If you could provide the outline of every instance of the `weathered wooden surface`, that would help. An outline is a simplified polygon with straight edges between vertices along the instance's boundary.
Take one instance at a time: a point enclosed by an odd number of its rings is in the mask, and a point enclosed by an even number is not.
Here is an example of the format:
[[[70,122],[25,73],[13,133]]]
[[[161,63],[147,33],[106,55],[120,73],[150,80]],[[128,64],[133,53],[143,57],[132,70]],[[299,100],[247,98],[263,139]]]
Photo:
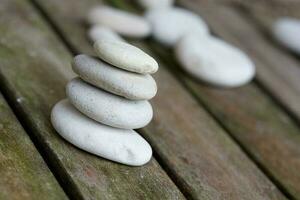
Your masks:
[[[284,111],[279,108],[275,103],[254,84],[250,84],[246,86],[235,89],[227,90],[210,87],[196,81],[184,73],[172,57],[172,53],[156,43],[150,42],[151,46],[170,68],[170,70],[175,71],[177,75],[192,92],[206,107],[240,144],[248,153],[284,192],[291,198],[300,199],[300,175],[298,172],[300,168],[300,133],[299,128]],[[207,6],[202,4],[202,14],[209,18],[210,13],[224,13],[211,10],[206,10]],[[238,46],[244,46],[240,42]],[[191,6],[196,9],[198,6]]]
[[[163,164],[177,184],[184,192],[189,197],[197,199],[269,199],[280,199],[284,198],[272,184],[257,169],[216,123],[215,123],[183,87],[165,68],[162,64],[159,71],[154,77],[158,83],[158,95],[154,98],[152,102],[155,112],[154,118],[152,123],[141,131],[146,138],[150,141],[155,150],[160,162]],[[86,27],[82,26],[82,21],[89,8],[95,5],[97,1],[85,1],[84,6],[79,3],[73,2],[69,0],[60,1],[56,0],[51,2],[44,0],[37,0],[38,4],[57,27],[62,34],[68,45],[73,47],[75,52],[79,51],[92,53],[91,46],[89,46],[86,37]],[[76,15],[71,18],[73,12],[76,11]],[[76,36],[71,33],[77,32]],[[147,48],[142,43],[141,46]],[[69,26],[65,26],[66,22]]]
[[[233,4],[245,17],[251,20],[256,29],[260,30],[266,42],[270,43],[269,45],[276,49],[277,48],[281,49],[280,52],[285,59],[289,59],[293,60],[292,56],[288,54],[292,54],[294,53],[280,44],[278,42],[273,36],[272,31],[273,26],[276,21],[277,20],[282,17],[290,17],[295,18],[300,20],[300,5],[294,6],[286,6],[279,4],[272,5],[265,3],[267,2],[262,2],[255,4],[248,3],[244,2],[239,4]],[[298,59],[298,66],[300,66],[300,63]]]
[[[51,165],[52,169],[68,194],[73,199],[184,199],[181,193],[155,160],[153,158],[148,165],[141,167],[129,167],[108,161],[82,151],[78,149],[66,142],[55,132],[50,123],[50,111],[55,102],[64,97],[64,87],[67,81],[73,76],[70,65],[71,55],[51,30],[49,26],[44,22],[33,7],[29,5],[27,1],[19,0],[0,0],[1,7],[0,28],[1,32],[0,49],[0,73],[1,77],[0,81],[1,88],[5,93],[11,103],[34,139]]]
[[[248,85],[234,90],[225,90],[212,88],[196,81],[180,70],[175,62],[171,65],[173,70],[177,70],[177,74],[196,97],[198,97],[200,102],[206,106],[207,108],[236,140],[264,170],[282,190],[297,199],[299,198],[299,186],[300,178],[298,173],[300,165],[300,151],[299,147],[300,141],[299,129],[287,115],[282,110],[275,106],[271,99],[253,84]]]
[[[179,74],[187,85],[201,101],[209,109],[234,137],[245,149],[276,182],[286,193],[296,199],[300,199],[300,174],[298,173],[300,166],[300,140],[299,127],[280,109],[260,90],[253,84],[233,90],[221,90],[210,88],[199,83],[184,75],[180,72]],[[250,45],[253,49],[249,54],[256,64],[259,69],[258,73],[262,73],[260,68],[266,68],[269,63],[265,64],[260,61],[260,56],[269,56],[260,45],[266,43],[252,28],[230,9],[213,7],[208,7],[196,5],[192,3],[186,4],[186,1],[181,2],[202,15],[216,33],[234,44],[246,50]],[[272,78],[270,85],[278,81],[277,88],[274,84],[274,90],[279,94],[286,95],[286,90],[290,89],[290,85],[286,85],[278,80],[274,74],[267,74],[270,69],[263,71],[268,78]],[[281,74],[291,81],[300,78],[287,72],[283,69]],[[296,108],[299,104],[299,96],[293,96],[292,100],[296,103]],[[261,47],[260,52],[252,53],[255,49]],[[300,85],[294,84],[294,88],[298,90]],[[294,64],[294,71],[298,70]],[[272,57],[276,60],[276,55]],[[294,91],[289,93],[294,95]],[[278,56],[282,55],[278,52]],[[285,104],[292,103],[290,101]],[[266,77],[261,76],[261,79]]]
[[[29,200],[52,199],[54,200],[59,199],[67,199],[67,197],[35,147],[22,127],[19,123],[1,94],[0,95],[0,178],[0,199],[3,200],[7,199],[14,200],[23,200],[27,199]]]
[[[275,2],[261,1],[255,2],[257,3],[252,3],[248,1],[243,1],[239,2],[235,2],[230,5],[234,6],[244,17],[249,19],[255,27],[255,28],[259,30],[267,43],[274,48],[280,48],[283,50],[279,53],[282,53],[287,59],[291,59],[291,56],[288,56],[288,54],[293,53],[286,48],[281,45],[273,38],[272,31],[273,24],[277,21],[276,20],[282,17],[290,17],[300,19],[300,4],[287,4],[283,1]]]
[[[265,38],[255,29],[251,23],[229,7],[219,6],[205,6],[204,4],[200,5],[191,1],[182,1],[186,6],[203,16],[209,24],[214,32],[226,40],[241,48],[249,54],[257,66],[257,78],[262,85],[269,90],[271,94],[279,100],[281,104],[300,120],[300,90],[299,86],[300,82],[300,71],[299,64],[288,55],[275,48],[272,44],[267,42]]]

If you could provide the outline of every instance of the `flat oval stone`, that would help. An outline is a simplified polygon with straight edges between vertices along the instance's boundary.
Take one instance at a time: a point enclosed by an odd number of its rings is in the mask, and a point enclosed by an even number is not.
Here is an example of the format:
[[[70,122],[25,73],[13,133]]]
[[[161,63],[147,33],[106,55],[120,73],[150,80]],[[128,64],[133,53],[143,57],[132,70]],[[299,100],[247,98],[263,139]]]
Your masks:
[[[52,124],[58,133],[65,139],[77,147],[91,153],[116,162],[122,163],[127,165],[138,166],[146,164],[151,158],[152,154],[152,150],[149,144],[139,135],[135,131],[131,130],[119,129],[107,126],[97,122],[85,116],[74,108],[69,102],[68,100],[62,100],[55,105],[51,114],[51,120]]]
[[[235,87],[240,86],[247,83],[254,77],[255,73],[255,66],[246,54],[239,49],[229,44],[222,40],[215,37],[204,36],[200,35],[187,35],[181,39],[177,45],[175,50],[177,59],[181,64],[184,69],[192,75],[208,83],[220,86],[227,87]]]
[[[172,7],[169,8],[155,9],[150,10],[146,13],[146,17],[151,24],[152,25],[153,33],[154,38],[161,43],[167,46],[171,46],[175,45],[180,38],[186,34],[191,33],[206,35],[210,33],[206,24],[202,19],[202,18],[186,9]]]
[[[285,17],[277,20],[273,25],[273,34],[276,39],[283,45],[296,53],[300,55],[300,20],[287,17]]]
[[[108,27],[113,30],[122,35],[129,37],[135,37],[140,38],[148,36],[151,32],[151,28],[149,24],[144,18],[137,15],[107,6],[98,6],[96,7],[95,7],[90,11],[88,15],[88,19],[87,19],[90,24],[99,24]]]
[[[119,36],[116,32],[106,27],[99,25],[94,25],[89,29],[88,34],[89,39],[93,42],[93,43],[100,39],[103,39],[115,41],[120,41],[125,42],[125,40]]]
[[[79,78],[72,79],[67,85],[66,91],[68,98],[73,105],[81,112],[87,116],[97,121],[110,126],[118,128],[131,129],[137,129],[146,126],[151,120],[153,115],[153,111],[151,106],[149,102],[145,100],[135,100],[137,101],[129,100],[124,98],[107,92],[101,89],[95,87],[83,81]]]
[[[96,52],[98,57],[114,66],[125,70],[142,74],[149,74],[155,73],[158,69],[158,63],[150,56],[140,49],[130,44],[118,41],[103,40],[99,40],[94,44],[94,48]]]
[[[137,100],[144,100],[153,98],[157,92],[157,88],[155,80],[149,75],[144,75],[131,72],[120,69],[107,64],[103,62],[96,58],[90,56],[84,55],[79,55],[74,58],[72,63],[73,71],[79,75],[82,79],[89,83],[93,85],[101,88],[107,91],[124,97],[128,99]]]
[[[157,9],[161,8],[170,7],[173,5],[174,1],[175,0],[138,0],[138,3],[143,7],[146,9]]]

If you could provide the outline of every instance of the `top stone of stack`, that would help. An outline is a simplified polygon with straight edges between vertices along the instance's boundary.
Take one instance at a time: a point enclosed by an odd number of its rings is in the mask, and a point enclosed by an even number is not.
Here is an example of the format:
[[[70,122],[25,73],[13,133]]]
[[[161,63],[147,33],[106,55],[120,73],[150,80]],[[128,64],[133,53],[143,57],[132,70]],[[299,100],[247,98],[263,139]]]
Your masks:
[[[97,54],[101,59],[114,66],[125,70],[137,73],[144,74],[150,74],[155,73],[158,69],[158,63],[150,56],[138,48],[131,45],[127,43],[119,41],[105,40],[97,40],[94,45],[94,48]]]

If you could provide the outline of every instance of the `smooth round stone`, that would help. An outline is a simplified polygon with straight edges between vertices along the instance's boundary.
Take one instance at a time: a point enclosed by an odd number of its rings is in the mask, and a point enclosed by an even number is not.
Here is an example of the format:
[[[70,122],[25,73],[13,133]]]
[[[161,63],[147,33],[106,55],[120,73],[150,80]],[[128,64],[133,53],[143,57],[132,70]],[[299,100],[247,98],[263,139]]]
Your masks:
[[[296,53],[300,55],[300,20],[286,17],[277,20],[273,25],[273,34],[276,39],[283,45]]]
[[[137,37],[139,38],[148,36],[151,32],[151,28],[148,22],[142,17],[121,10],[106,6],[97,6],[99,7],[94,7],[89,13],[88,18],[88,22],[91,24],[99,24],[108,27],[113,30],[122,35],[129,37]]]
[[[170,7],[173,5],[174,1],[175,0],[137,0],[140,5],[146,9],[157,9],[161,8]]]
[[[180,40],[176,47],[176,56],[178,60],[182,65],[183,68],[192,75],[208,83],[220,86],[227,87],[235,87],[240,86],[247,83],[254,77],[255,73],[255,66],[246,54],[239,49],[229,44],[222,40],[215,37],[204,36],[194,35],[187,35]]]
[[[103,40],[99,40],[94,43],[94,48],[99,58],[100,58],[108,63],[112,64],[114,66],[125,70],[142,74],[149,74],[155,73],[158,69],[158,63],[150,56],[140,49],[130,44],[118,41]]]
[[[151,120],[153,116],[153,111],[151,105],[148,101],[144,100],[129,100],[119,96],[112,94],[100,89],[93,86],[85,82],[79,78],[75,78],[67,84],[66,91],[68,98],[73,105],[80,111],[87,116],[97,121],[110,126],[118,128],[131,129],[135,129],[143,127],[147,125]]]
[[[99,87],[107,91],[124,97],[128,99],[137,100],[144,100],[153,98],[157,92],[157,88],[155,80],[148,74],[144,75],[131,72],[120,69],[107,64],[103,62],[96,58],[90,56],[84,55],[79,55],[74,58],[72,65],[74,72],[76,73],[84,80],[95,86]]]
[[[209,32],[208,28],[205,22],[197,15],[185,9],[173,7],[169,7],[171,8],[166,8],[149,10],[146,14],[146,17],[151,24],[152,25],[153,33],[154,38],[161,43],[167,46],[172,46],[176,44],[180,38],[186,34],[191,33],[207,35]]]
[[[107,126],[97,122],[85,116],[74,108],[69,102],[68,100],[62,100],[55,105],[52,111],[51,116],[52,124],[58,133],[65,139],[77,147],[91,153],[116,162],[122,163],[127,165],[138,166],[146,164],[151,158],[152,154],[152,150],[149,144],[139,135],[135,131],[131,130],[119,129]]]
[[[99,25],[94,25],[89,29],[88,34],[88,36],[91,41],[93,41],[93,43],[100,39],[103,39],[115,41],[120,41],[125,42],[125,40],[119,36],[116,32],[106,27]]]

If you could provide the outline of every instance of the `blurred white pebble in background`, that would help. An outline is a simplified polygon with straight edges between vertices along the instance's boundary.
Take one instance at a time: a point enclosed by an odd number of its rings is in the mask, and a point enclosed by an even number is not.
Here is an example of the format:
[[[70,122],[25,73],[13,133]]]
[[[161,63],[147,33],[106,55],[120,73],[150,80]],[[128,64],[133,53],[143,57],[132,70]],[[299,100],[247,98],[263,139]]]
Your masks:
[[[153,31],[153,37],[158,41],[163,44],[167,46],[171,46],[175,45],[182,36],[186,34],[191,32],[205,35],[209,34],[209,30],[206,24],[201,17],[187,10],[181,8],[173,7],[165,8],[149,10],[146,14],[146,19],[151,23]]]
[[[94,25],[89,29],[88,34],[88,36],[93,43],[97,41],[97,40],[106,39],[106,40],[119,41],[125,42],[125,40],[121,37],[114,31],[104,26],[100,25]]]
[[[92,8],[92,9],[89,13],[87,18],[88,22],[92,25],[96,24],[105,26],[120,34],[124,36],[140,38],[148,36],[151,32],[150,26],[149,24],[144,18],[134,14],[110,7],[106,6],[99,6]]]
[[[255,66],[247,55],[239,49],[227,43],[221,39],[211,36],[208,26],[200,16],[186,9],[173,6],[173,0],[155,0],[151,1],[147,0],[136,0],[140,5],[146,9],[145,16],[143,17],[110,7],[106,6],[98,6],[93,8],[88,15],[88,20],[93,26],[88,33],[90,39],[95,42],[103,39],[113,41],[126,41],[118,35],[136,38],[143,38],[151,35],[157,41],[167,47],[175,48],[176,56],[183,69],[197,78],[210,84],[223,87],[236,87],[241,86],[251,81],[255,74]],[[288,25],[281,22],[275,28],[277,35],[282,39],[281,26],[285,26],[286,30],[291,23],[290,21]],[[295,34],[286,39],[286,43],[296,38]],[[300,30],[294,28],[290,33],[295,33]],[[299,40],[293,43],[295,46]],[[101,52],[106,51],[103,48]],[[113,56],[119,56],[118,54]]]
[[[181,64],[184,70],[185,70],[195,77],[199,78],[201,80],[214,85],[225,87],[235,87],[240,86],[250,81],[255,75],[255,66],[244,52],[237,48],[216,37],[191,34],[183,37],[177,45],[175,50],[177,59]]]
[[[143,8],[148,9],[156,9],[160,8],[171,7],[173,5],[174,1],[175,0],[138,0],[138,2]]]
[[[300,55],[300,20],[287,17],[277,19],[273,25],[273,34],[276,39],[283,45],[296,53]]]

